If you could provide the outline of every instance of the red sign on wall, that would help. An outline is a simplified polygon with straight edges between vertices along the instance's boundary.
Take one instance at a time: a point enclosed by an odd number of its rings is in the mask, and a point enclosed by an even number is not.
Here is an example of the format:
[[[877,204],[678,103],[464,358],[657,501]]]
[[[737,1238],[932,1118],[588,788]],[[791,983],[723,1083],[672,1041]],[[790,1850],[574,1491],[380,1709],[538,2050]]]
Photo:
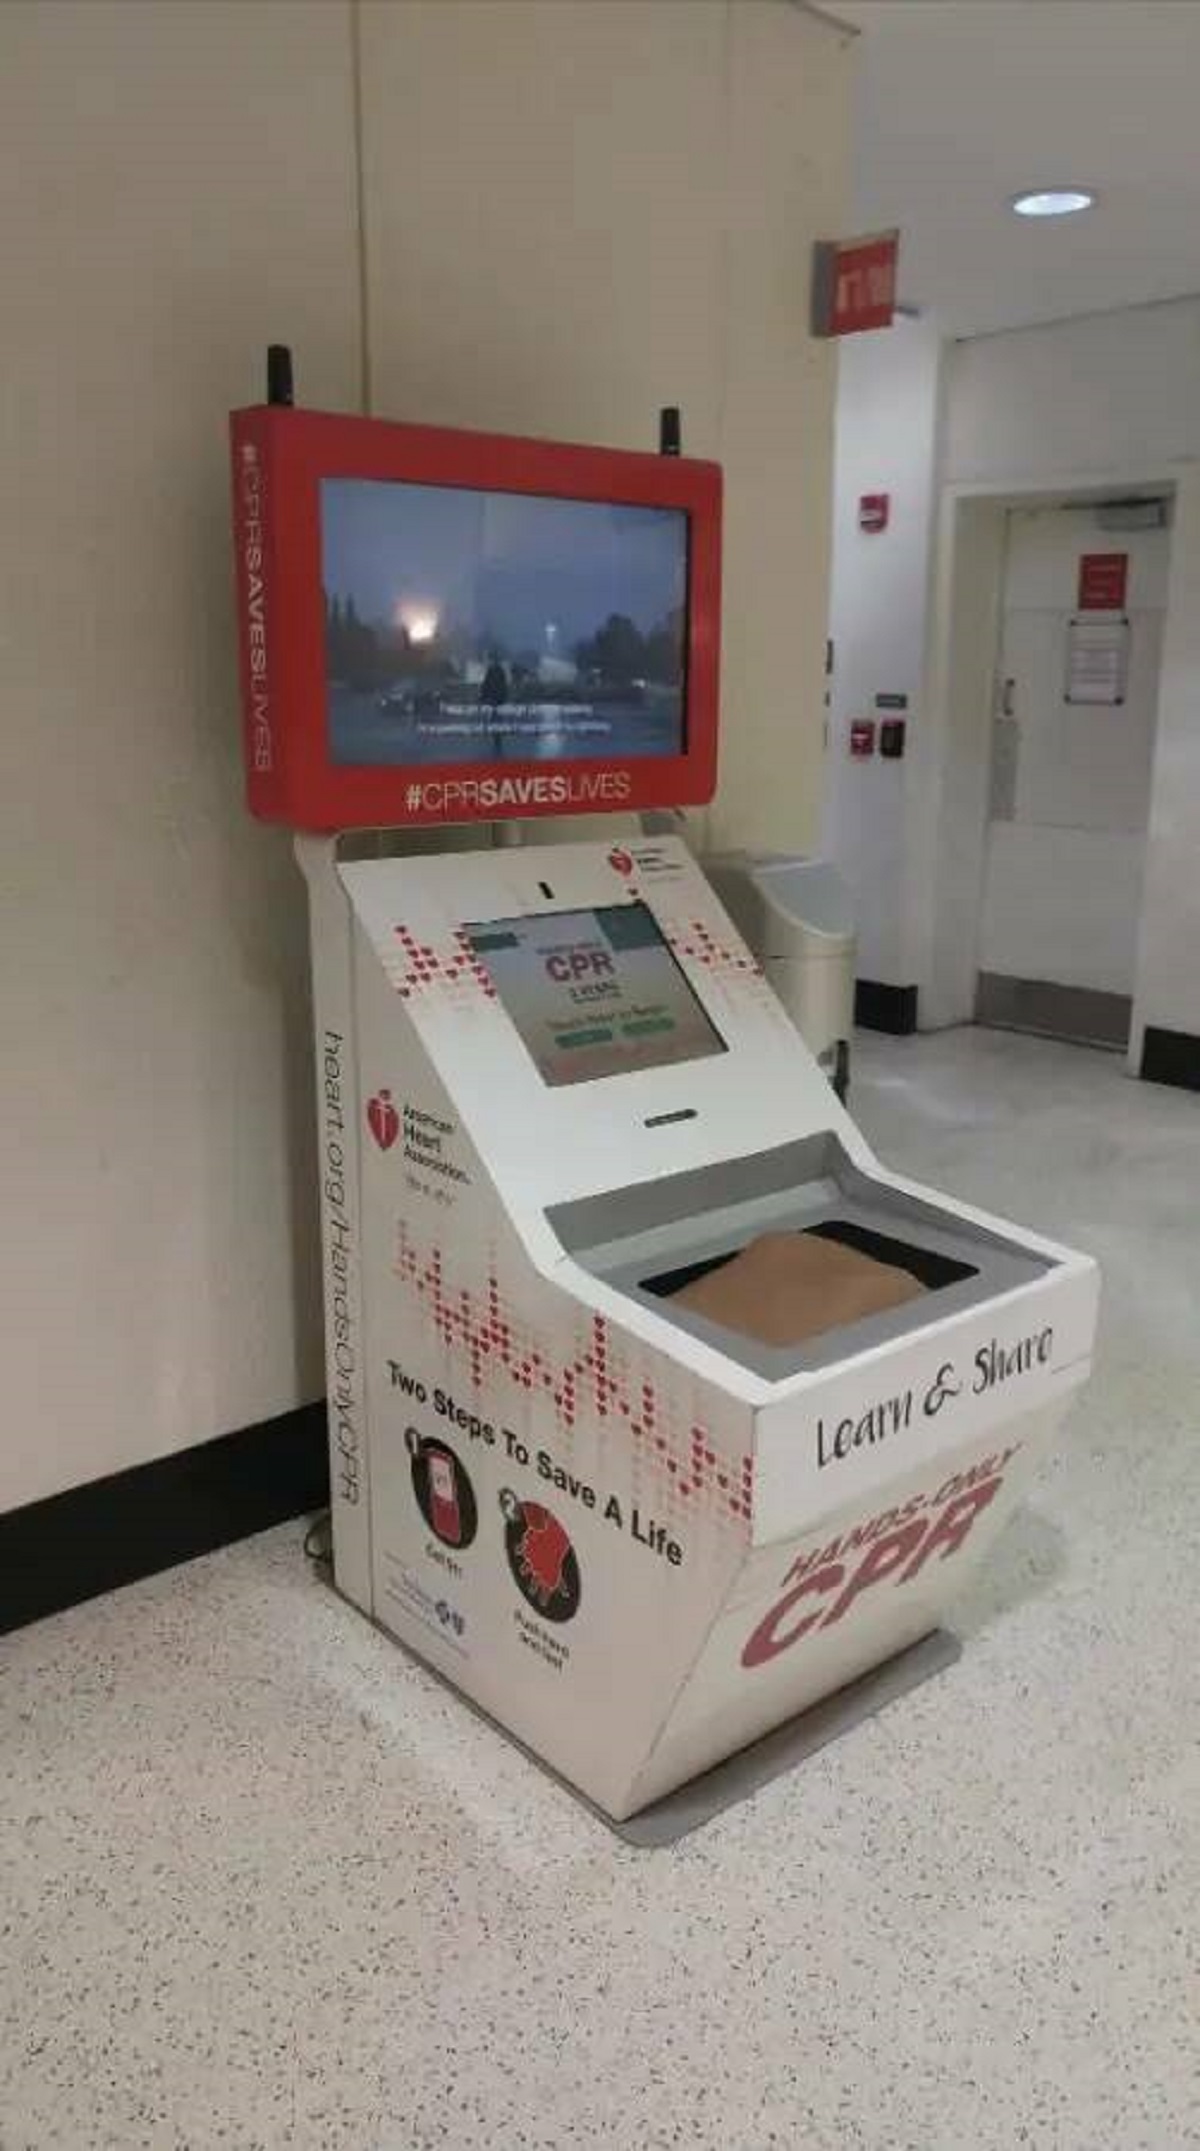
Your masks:
[[[891,326],[895,309],[899,231],[890,231],[843,241],[819,242],[815,249],[813,288],[813,334],[822,337],[837,337]]]
[[[1125,552],[1084,554],[1080,556],[1077,609],[1081,611],[1124,611],[1127,599],[1129,555]]]

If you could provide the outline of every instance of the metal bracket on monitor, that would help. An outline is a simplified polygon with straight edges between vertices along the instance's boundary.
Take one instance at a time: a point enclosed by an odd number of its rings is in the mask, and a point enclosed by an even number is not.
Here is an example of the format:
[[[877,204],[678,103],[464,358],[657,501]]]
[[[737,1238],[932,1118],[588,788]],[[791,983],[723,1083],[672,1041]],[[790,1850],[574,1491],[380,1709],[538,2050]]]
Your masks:
[[[270,344],[267,350],[267,389],[266,400],[269,405],[289,407],[294,406],[294,372],[291,348],[283,344]]]

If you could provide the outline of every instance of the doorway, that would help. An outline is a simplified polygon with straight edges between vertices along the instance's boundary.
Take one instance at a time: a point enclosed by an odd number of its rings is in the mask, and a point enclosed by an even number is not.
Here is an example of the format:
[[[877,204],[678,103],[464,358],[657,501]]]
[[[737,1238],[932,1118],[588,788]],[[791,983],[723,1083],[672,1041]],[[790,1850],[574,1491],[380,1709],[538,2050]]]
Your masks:
[[[978,943],[975,1021],[1124,1050],[1130,1033],[1169,556],[1166,503],[1104,508],[1092,502],[1010,507],[1006,514]]]

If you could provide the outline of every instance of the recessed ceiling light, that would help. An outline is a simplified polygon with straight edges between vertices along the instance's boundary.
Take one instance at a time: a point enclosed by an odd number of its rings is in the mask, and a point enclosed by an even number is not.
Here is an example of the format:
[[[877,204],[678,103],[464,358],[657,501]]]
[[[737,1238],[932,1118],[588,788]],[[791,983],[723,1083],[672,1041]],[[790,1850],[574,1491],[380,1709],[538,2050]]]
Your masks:
[[[1016,195],[1012,198],[1010,206],[1017,215],[1030,218],[1052,218],[1073,215],[1091,208],[1095,202],[1095,193],[1081,188],[1062,188],[1037,190]]]

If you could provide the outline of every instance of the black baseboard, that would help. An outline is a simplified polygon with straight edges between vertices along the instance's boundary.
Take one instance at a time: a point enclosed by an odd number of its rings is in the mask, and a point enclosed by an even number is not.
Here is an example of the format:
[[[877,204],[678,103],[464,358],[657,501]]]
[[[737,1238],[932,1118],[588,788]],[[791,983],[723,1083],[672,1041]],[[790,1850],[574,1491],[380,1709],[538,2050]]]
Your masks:
[[[1143,1041],[1140,1075],[1143,1080],[1194,1091],[1200,1091],[1200,1037],[1191,1034],[1147,1026]]]
[[[917,1030],[918,987],[914,985],[897,986],[859,978],[855,985],[855,1022],[858,1027],[904,1036]]]
[[[0,1634],[327,1504],[329,1497],[326,1416],[322,1402],[0,1515]]]

